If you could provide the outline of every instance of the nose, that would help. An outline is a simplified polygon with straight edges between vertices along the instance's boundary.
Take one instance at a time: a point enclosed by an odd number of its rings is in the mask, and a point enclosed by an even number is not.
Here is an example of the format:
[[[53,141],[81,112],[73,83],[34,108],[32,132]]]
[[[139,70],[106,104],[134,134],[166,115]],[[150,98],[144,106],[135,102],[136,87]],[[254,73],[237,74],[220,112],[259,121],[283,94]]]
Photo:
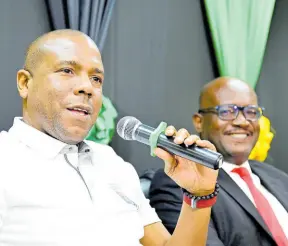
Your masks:
[[[249,123],[247,119],[245,117],[243,113],[243,111],[239,111],[238,115],[237,116],[233,121],[233,125],[237,126],[244,127],[248,125],[249,125]]]
[[[77,95],[83,94],[84,95],[88,95],[86,96],[91,97],[93,94],[93,86],[88,76],[84,76],[80,79],[81,81],[75,86],[74,90],[74,94]]]

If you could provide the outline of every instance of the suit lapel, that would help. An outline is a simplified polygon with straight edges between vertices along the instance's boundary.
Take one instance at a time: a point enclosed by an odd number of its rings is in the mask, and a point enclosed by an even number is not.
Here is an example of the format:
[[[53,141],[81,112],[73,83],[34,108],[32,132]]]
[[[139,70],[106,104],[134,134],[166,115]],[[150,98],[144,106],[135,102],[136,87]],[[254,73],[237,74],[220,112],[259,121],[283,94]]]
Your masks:
[[[268,228],[260,215],[254,205],[246,195],[239,187],[230,177],[224,170],[220,169],[218,178],[220,187],[228,193],[245,211],[252,216],[263,229],[273,238]]]

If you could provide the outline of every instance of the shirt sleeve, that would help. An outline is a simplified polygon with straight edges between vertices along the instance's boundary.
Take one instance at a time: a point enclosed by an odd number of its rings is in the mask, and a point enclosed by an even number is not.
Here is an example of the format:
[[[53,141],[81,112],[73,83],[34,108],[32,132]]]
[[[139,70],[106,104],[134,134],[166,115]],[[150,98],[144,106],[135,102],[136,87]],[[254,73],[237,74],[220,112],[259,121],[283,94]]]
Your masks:
[[[150,204],[149,200],[145,198],[144,194],[143,193],[141,189],[141,196],[139,212],[143,225],[146,226],[150,224],[156,223],[157,222],[161,222],[161,221],[158,216],[154,208],[151,207]]]

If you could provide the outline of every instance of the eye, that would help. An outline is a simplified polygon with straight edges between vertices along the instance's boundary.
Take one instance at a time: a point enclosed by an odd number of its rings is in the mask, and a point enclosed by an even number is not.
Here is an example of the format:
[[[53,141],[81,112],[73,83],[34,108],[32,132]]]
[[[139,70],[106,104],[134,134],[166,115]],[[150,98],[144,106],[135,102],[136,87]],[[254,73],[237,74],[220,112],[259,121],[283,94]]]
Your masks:
[[[248,109],[246,113],[249,115],[254,116],[258,114],[257,110],[255,109],[249,109],[249,111]]]
[[[98,83],[102,84],[103,80],[100,78],[95,76],[93,77],[92,78],[93,82],[97,83],[98,85]]]
[[[255,109],[251,109],[247,111],[249,114],[257,114],[257,111]]]
[[[229,108],[225,109],[221,109],[219,112],[221,115],[226,116],[234,113],[234,110],[232,108]]]
[[[62,68],[64,69],[60,69],[59,71],[66,74],[73,74],[73,70],[70,68]]]

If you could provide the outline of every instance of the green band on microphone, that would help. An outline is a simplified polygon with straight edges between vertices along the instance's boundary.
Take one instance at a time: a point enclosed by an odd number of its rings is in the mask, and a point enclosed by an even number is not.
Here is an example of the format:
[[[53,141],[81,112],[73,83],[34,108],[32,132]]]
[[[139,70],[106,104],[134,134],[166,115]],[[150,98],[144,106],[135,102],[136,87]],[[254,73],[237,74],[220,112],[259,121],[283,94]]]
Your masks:
[[[150,148],[151,156],[155,157],[156,155],[155,156],[154,151],[157,147],[157,144],[159,136],[161,133],[165,132],[165,130],[167,127],[167,123],[165,122],[161,122],[157,128],[152,132],[149,138]]]

